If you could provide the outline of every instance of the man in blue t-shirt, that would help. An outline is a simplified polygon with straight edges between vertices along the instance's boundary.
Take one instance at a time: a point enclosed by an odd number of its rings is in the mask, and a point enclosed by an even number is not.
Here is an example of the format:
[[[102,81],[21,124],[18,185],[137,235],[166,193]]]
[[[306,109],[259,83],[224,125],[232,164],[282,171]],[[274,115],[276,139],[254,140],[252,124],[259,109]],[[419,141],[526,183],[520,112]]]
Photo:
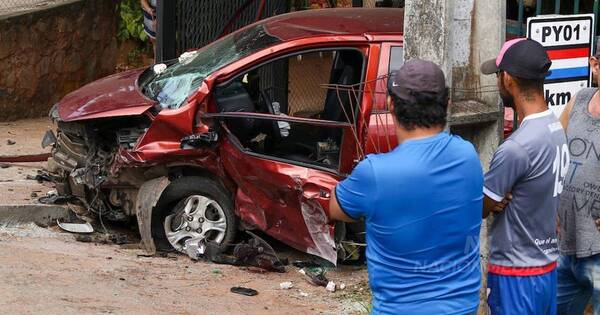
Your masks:
[[[373,314],[475,314],[479,305],[480,273],[479,238],[483,192],[483,177],[480,163],[474,148],[469,142],[443,131],[446,121],[448,94],[443,72],[433,63],[413,58],[388,80],[388,104],[392,107],[399,145],[390,153],[371,155],[359,163],[348,178],[337,185],[330,203],[330,214],[333,219],[348,221],[364,219],[366,225],[367,259],[370,286],[373,294]]]

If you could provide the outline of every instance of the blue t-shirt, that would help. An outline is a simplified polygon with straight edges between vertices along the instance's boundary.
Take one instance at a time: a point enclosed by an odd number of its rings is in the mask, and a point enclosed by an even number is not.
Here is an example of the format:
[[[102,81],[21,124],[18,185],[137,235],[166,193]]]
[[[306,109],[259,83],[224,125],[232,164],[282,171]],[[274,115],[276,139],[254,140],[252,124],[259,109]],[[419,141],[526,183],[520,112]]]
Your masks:
[[[475,312],[479,306],[480,272],[479,237],[481,221],[483,193],[483,175],[478,157],[472,145],[459,137],[444,132],[428,138],[406,141],[389,153],[370,155],[355,168],[350,176],[336,187],[337,199],[344,212],[354,219],[365,219],[367,246],[366,252],[370,286],[373,294],[372,314],[463,314]]]

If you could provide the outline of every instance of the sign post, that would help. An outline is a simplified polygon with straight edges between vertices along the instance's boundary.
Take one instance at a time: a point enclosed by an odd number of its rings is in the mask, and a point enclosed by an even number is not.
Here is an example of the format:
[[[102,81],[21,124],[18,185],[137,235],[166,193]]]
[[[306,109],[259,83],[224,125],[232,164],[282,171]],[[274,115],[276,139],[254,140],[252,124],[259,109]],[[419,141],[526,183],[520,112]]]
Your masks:
[[[546,79],[544,85],[545,98],[549,108],[559,117],[569,100],[581,89],[591,86],[591,70],[589,66],[589,58],[592,54],[594,34],[594,14],[583,14],[581,15],[555,16],[542,16],[527,19],[527,38],[537,41],[545,47],[552,62],[549,75]]]

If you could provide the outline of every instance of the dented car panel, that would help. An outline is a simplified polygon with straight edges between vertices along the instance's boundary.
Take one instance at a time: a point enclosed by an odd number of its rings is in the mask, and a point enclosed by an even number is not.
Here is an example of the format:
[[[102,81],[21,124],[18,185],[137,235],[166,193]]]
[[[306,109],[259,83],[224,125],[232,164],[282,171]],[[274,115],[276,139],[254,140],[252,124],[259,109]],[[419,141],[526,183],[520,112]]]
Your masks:
[[[138,69],[124,72],[113,75],[88,84],[64,97],[59,104],[59,112],[60,118],[64,121],[74,121],[78,120],[120,116],[140,115],[152,107],[156,103],[143,95],[139,90],[137,84],[137,79],[144,69]]]
[[[379,79],[387,74],[391,45],[402,45],[403,10],[377,9],[332,9],[286,14],[258,22],[198,51],[163,66],[160,73],[153,73],[152,68],[124,72],[89,84],[65,97],[50,115],[59,123],[49,165],[60,195],[69,196],[74,208],[87,210],[88,214],[120,221],[136,216],[145,249],[153,253],[165,232],[156,232],[157,213],[168,212],[171,224],[167,230],[193,226],[195,235],[204,235],[200,224],[179,224],[195,211],[189,203],[183,203],[187,195],[205,196],[202,211],[215,210],[212,226],[216,229],[231,223],[227,210],[230,202],[241,229],[259,229],[293,247],[336,263],[340,240],[329,217],[328,208],[332,190],[367,153],[388,151],[395,146],[394,133],[385,104],[385,80]],[[278,61],[298,67],[304,58],[323,63],[323,67],[313,67],[324,80],[312,93],[313,99],[298,99],[303,93],[292,92],[298,85],[279,87],[278,84],[290,84],[294,78],[278,80],[263,74],[269,71],[279,75]],[[197,178],[197,183],[174,189],[166,196],[170,186],[183,178]],[[202,73],[187,76],[197,63]],[[214,60],[221,52],[225,55],[222,60]],[[242,40],[244,47],[234,46]],[[206,139],[202,141],[189,141],[185,139]]]
[[[226,140],[221,147],[221,154],[225,168],[228,173],[238,185],[236,200],[238,206],[236,210],[242,220],[261,229],[270,235],[300,250],[311,253],[336,263],[336,252],[333,240],[333,226],[329,224],[324,208],[327,207],[332,190],[340,177],[329,173],[283,162],[268,160],[242,153]],[[309,228],[306,223],[311,223]]]

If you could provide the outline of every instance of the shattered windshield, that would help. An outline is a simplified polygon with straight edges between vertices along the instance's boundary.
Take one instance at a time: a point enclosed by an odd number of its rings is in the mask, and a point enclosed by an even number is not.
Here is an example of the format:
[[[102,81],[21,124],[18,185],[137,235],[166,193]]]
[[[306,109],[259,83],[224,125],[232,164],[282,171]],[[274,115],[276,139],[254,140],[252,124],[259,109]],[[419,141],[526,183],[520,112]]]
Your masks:
[[[268,34],[265,30],[263,25],[257,25],[233,33],[204,47],[199,50],[182,54],[178,61],[165,69],[155,66],[156,76],[147,83],[142,89],[145,95],[159,102],[160,107],[164,109],[173,109],[181,107],[191,93],[200,87],[204,79],[213,72],[227,65],[253,53],[268,47],[281,40]]]

